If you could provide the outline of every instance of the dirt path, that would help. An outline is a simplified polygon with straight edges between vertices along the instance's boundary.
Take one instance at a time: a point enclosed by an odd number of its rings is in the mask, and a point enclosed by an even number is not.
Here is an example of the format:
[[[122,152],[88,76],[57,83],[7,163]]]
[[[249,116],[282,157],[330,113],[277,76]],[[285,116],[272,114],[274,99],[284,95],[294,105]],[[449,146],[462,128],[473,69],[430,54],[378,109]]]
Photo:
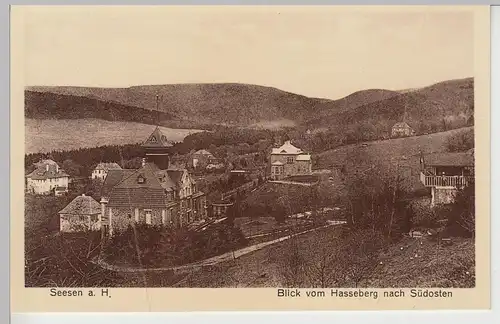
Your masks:
[[[148,272],[160,272],[164,271],[181,272],[202,269],[203,267],[210,266],[227,261],[233,260],[244,255],[257,251],[265,247],[281,242],[286,241],[292,237],[288,235],[283,237],[269,241],[256,244],[237,250],[233,252],[229,252],[216,256],[192,263],[180,266],[157,268],[146,268],[126,267],[114,266],[102,260],[94,260],[95,263],[105,269],[113,271],[133,273]],[[327,225],[311,229],[295,234],[296,235],[300,235],[328,227],[335,226],[335,224],[329,224]]]
[[[318,182],[308,183],[292,181],[280,180],[270,180],[269,183],[282,184],[297,185],[309,187],[318,184]]]

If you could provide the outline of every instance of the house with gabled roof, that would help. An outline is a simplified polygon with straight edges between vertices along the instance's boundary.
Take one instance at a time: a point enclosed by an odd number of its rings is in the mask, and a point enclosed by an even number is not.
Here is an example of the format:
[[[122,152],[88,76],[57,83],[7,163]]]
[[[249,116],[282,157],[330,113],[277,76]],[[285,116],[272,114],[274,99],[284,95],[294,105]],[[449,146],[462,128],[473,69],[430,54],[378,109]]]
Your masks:
[[[212,164],[212,165],[216,165],[219,164],[218,159],[210,152],[204,149],[202,149],[195,152],[191,155],[190,162],[190,166],[191,166],[195,169],[204,169],[208,166]]]
[[[399,122],[393,125],[392,129],[391,130],[391,137],[395,138],[399,137],[403,137],[414,136],[415,132],[411,126],[407,123],[403,121],[404,122]]]
[[[180,227],[206,218],[206,199],[205,194],[197,189],[195,181],[186,170],[162,170],[152,163],[144,162],[140,169],[132,170],[113,170],[108,173],[103,186],[101,195],[102,225],[110,232],[123,229],[136,223],[143,223],[151,225],[158,225]]]
[[[100,220],[101,208],[100,204],[96,200],[84,194],[76,197],[64,208],[59,212],[60,220],[60,232],[71,232],[92,231],[99,230],[101,226]]]
[[[103,184],[101,194],[101,220],[102,228],[112,235],[114,231],[121,230],[137,223],[142,223],[153,225],[181,227],[206,218],[206,197],[204,193],[199,191],[195,181],[186,169],[174,169],[169,166],[169,150],[170,146],[166,138],[157,127],[143,145],[145,156],[140,169],[115,169],[108,172]]]
[[[69,175],[62,169],[61,169],[57,163],[51,160],[44,160],[34,164],[38,167],[26,176],[26,192],[30,193],[43,195],[56,194],[56,190],[58,195],[62,194],[68,191]]]
[[[104,180],[110,170],[118,170],[122,169],[119,164],[112,162],[110,163],[100,163],[96,166],[92,172],[91,177],[91,179],[96,180],[96,179],[100,180]]]
[[[272,148],[270,157],[271,177],[273,180],[277,180],[296,175],[307,175],[312,173],[312,162],[311,155],[305,152],[291,144],[291,141],[286,141],[283,145],[277,148]]]

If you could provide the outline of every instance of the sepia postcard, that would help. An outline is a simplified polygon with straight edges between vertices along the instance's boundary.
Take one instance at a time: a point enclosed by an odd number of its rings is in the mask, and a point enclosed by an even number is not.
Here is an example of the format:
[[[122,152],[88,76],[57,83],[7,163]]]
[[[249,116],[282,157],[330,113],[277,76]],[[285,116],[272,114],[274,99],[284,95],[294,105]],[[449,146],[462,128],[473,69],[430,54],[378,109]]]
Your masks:
[[[490,14],[488,6],[11,6],[11,296],[13,312],[132,312],[155,311],[488,309],[490,305]]]

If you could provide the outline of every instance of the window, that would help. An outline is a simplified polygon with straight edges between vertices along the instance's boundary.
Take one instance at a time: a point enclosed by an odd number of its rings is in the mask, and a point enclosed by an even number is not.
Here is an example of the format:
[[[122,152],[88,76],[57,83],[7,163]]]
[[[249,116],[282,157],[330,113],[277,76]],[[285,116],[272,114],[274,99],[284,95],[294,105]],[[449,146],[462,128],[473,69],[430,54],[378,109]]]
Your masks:
[[[287,157],[287,163],[290,164],[294,163],[294,157]]]
[[[151,215],[152,211],[151,210],[147,210],[146,208],[145,212],[146,216],[146,224],[151,225],[152,223],[152,213]]]
[[[140,185],[141,184],[145,183],[145,179],[144,176],[140,175],[139,175],[137,179],[137,181]]]
[[[86,217],[81,215],[79,217],[80,222],[81,221],[85,221],[86,219]]]
[[[98,215],[91,215],[91,221],[93,222],[97,222],[98,218]]]
[[[150,139],[150,141],[155,143],[156,141],[157,143],[157,140],[155,136],[152,136]]]

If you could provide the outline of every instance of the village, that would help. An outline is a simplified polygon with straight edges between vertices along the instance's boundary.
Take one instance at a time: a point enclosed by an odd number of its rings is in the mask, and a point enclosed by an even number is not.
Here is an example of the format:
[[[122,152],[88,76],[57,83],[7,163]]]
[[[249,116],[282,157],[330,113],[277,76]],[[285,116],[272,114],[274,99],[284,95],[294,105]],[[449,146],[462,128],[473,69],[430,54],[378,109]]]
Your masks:
[[[27,197],[45,197],[67,202],[61,209],[52,211],[57,217],[57,230],[48,235],[82,235],[93,238],[94,243],[109,250],[92,257],[91,262],[110,272],[160,270],[179,272],[191,272],[206,266],[228,262],[263,249],[267,249],[305,233],[320,232],[327,228],[351,228],[355,223],[353,219],[356,209],[347,210],[338,193],[357,181],[352,175],[360,176],[359,167],[331,165],[326,168],[314,160],[314,155],[296,146],[293,139],[277,137],[263,163],[254,165],[233,165],[223,158],[215,156],[208,148],[190,152],[181,161],[173,159],[172,144],[162,131],[158,125],[141,144],[140,166],[126,169],[121,161],[102,161],[96,164],[87,178],[73,177],[48,155],[36,163],[25,179]],[[400,158],[395,172],[405,173],[400,166],[401,160],[418,160],[418,170],[405,180],[424,191],[417,200],[424,203],[429,211],[453,204],[456,196],[474,181],[474,158],[473,149],[466,152],[424,152],[419,148],[418,153]],[[161,260],[154,249],[183,249],[174,243],[180,233],[194,241],[183,247],[197,251],[185,252],[192,256]],[[390,133],[393,141],[402,140],[416,136],[412,128],[404,121],[395,124]],[[410,227],[400,234],[416,239],[436,236],[436,231],[429,227]],[[373,144],[366,142],[352,145],[357,152],[366,151]],[[401,190],[390,185],[385,189],[380,186],[379,199],[383,199],[384,190],[393,190],[395,195]],[[158,236],[167,235],[168,247],[159,247]],[[439,244],[451,244],[451,238],[438,236]],[[384,227],[385,216],[379,215],[377,226]],[[406,213],[394,204],[392,213]],[[158,240],[153,246],[147,246],[150,240]],[[211,190],[218,181],[220,190]],[[376,172],[369,168],[361,172]],[[229,231],[221,237],[220,231]],[[365,195],[360,192],[356,200]],[[128,249],[127,244],[137,245]]]

